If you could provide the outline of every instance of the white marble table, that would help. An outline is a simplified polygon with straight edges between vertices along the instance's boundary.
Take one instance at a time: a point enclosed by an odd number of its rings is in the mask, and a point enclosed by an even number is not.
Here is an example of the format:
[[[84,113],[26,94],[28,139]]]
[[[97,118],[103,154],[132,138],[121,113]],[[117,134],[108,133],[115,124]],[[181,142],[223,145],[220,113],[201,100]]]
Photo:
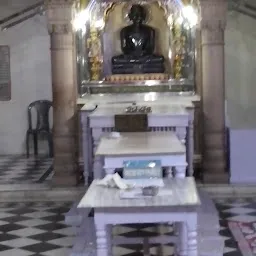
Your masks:
[[[106,174],[112,174],[118,168],[123,168],[124,161],[135,160],[161,160],[162,167],[166,167],[168,177],[171,178],[175,175],[175,177],[182,178],[186,177],[186,169],[187,165],[186,160],[186,148],[177,137],[177,135],[173,132],[139,132],[135,133],[121,133],[119,138],[114,138],[108,135],[101,137],[95,156],[102,156],[104,163],[103,169],[104,167]],[[98,167],[94,171],[94,178],[98,179],[103,178],[102,168]],[[174,168],[175,173],[172,172]]]
[[[94,220],[97,240],[97,256],[112,256],[112,244],[109,230],[109,225],[127,224],[136,223],[161,223],[180,222],[184,223],[186,233],[181,235],[185,244],[181,249],[180,255],[194,256],[198,256],[197,241],[197,209],[200,205],[200,201],[195,184],[194,178],[190,177],[183,179],[177,179],[179,178],[165,180],[165,186],[163,189],[171,190],[171,196],[157,196],[149,198],[129,199],[120,199],[120,190],[113,188],[102,187],[97,185],[97,181],[95,179],[80,202],[77,208],[94,208]]]

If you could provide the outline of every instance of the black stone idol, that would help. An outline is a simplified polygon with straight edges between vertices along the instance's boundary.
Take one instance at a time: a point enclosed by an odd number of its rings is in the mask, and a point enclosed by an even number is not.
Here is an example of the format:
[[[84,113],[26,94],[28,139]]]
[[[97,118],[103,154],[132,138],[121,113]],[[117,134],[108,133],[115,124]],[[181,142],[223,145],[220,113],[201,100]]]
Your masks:
[[[123,28],[120,33],[121,41],[121,47],[123,54],[116,56],[112,57],[112,74],[127,74],[160,73],[164,73],[164,56],[154,54],[155,42],[155,30],[151,27],[143,24],[146,18],[146,11],[144,7],[137,4],[132,6],[129,15],[129,19],[134,23],[131,25]]]

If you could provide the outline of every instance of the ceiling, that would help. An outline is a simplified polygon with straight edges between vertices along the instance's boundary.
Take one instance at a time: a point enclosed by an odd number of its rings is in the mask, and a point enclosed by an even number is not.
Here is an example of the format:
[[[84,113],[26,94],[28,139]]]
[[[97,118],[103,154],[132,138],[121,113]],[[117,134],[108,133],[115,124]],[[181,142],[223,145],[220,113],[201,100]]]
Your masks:
[[[18,12],[22,12],[18,17],[16,16],[15,20],[17,21],[13,22],[9,19],[7,23],[10,25],[10,27],[19,23],[19,21],[21,22],[33,16],[33,14],[38,13],[42,11],[43,10],[37,7],[30,9],[30,14],[28,14],[28,11],[24,12],[23,13],[22,11],[29,7],[41,2],[42,3],[44,2],[41,0],[0,0],[0,23],[2,19],[7,18],[11,15]],[[242,14],[250,17],[254,19],[256,19],[256,0],[228,0],[229,5],[229,9],[234,11],[234,10]],[[3,29],[3,27],[6,23],[6,22],[5,22],[1,24]]]
[[[242,14],[250,17],[254,19],[256,19],[256,0],[229,0],[229,8],[230,10],[234,10]]]
[[[12,0],[0,0],[0,28],[3,30],[7,29],[16,25],[24,21],[33,17],[39,13],[42,13],[43,0]]]
[[[256,7],[256,1],[254,0],[247,0],[246,2]]]

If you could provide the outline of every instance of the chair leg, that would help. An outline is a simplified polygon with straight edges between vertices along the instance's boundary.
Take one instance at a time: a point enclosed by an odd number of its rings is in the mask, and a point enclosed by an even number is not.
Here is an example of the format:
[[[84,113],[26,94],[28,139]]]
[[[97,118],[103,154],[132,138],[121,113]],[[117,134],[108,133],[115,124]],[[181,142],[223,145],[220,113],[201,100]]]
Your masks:
[[[49,157],[52,158],[53,156],[53,140],[52,133],[48,133],[47,136],[48,140],[49,152]]]
[[[29,140],[30,134],[28,131],[26,134],[26,151],[27,157],[28,159],[30,154],[29,145]]]
[[[34,146],[34,153],[37,157],[38,153],[38,134],[36,133],[33,134]]]

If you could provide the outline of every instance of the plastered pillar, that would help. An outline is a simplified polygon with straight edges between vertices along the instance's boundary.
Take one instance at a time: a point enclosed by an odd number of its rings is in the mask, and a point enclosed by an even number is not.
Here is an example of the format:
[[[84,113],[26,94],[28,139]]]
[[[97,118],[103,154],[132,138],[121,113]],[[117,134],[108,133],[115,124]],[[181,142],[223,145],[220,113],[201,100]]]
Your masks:
[[[77,159],[77,152],[78,148],[77,141],[77,107],[76,103],[77,95],[77,88],[75,76],[75,72],[74,49],[75,45],[71,22],[72,18],[74,2],[73,0],[50,0],[45,1],[46,9],[46,13],[48,20],[48,27],[50,35],[51,45],[52,84],[53,104],[53,131],[54,153],[54,159],[53,164],[54,174],[53,181],[54,185],[72,186],[76,184],[77,180],[77,172],[78,168]]]
[[[207,183],[224,183],[228,182],[228,174],[226,171],[226,159],[225,136],[225,107],[224,103],[225,99],[225,83],[224,79],[225,75],[224,64],[224,32],[226,24],[227,6],[226,0],[201,0],[201,33],[202,55],[202,97],[203,119],[203,158],[204,180]]]

